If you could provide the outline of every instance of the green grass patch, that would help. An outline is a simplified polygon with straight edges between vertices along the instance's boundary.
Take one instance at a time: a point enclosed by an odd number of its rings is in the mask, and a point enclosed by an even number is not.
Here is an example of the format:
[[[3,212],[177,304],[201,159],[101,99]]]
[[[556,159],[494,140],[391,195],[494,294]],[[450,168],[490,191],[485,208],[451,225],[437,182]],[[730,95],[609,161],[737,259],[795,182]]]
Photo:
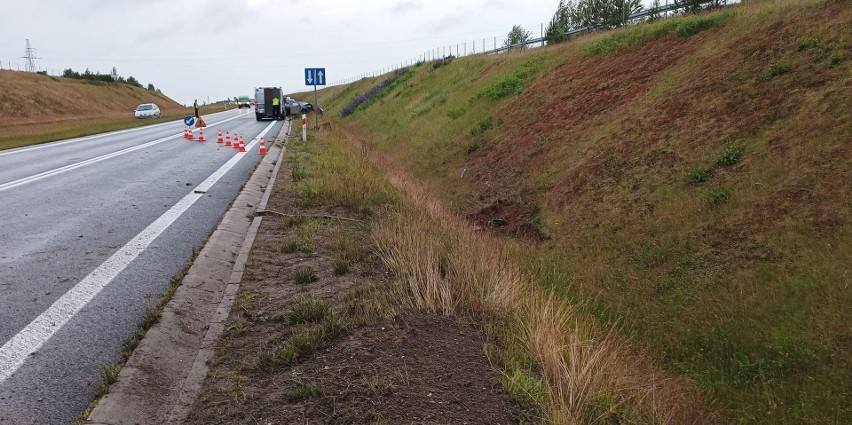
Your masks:
[[[316,281],[318,278],[312,268],[308,266],[304,266],[296,269],[293,273],[293,278],[296,284],[307,284]]]
[[[325,317],[321,325],[317,326],[297,329],[290,336],[284,346],[278,349],[261,353],[256,360],[255,366],[260,369],[269,369],[289,366],[298,360],[306,357],[314,353],[325,343],[342,335],[350,327],[349,318],[344,314],[330,311]]]
[[[326,318],[331,312],[331,307],[328,302],[311,296],[306,296],[295,303],[291,309],[287,314],[287,321],[291,324],[300,324],[318,322]]]
[[[500,78],[477,92],[478,96],[494,101],[502,99],[511,96],[519,95],[524,89],[533,75],[534,75],[541,69],[543,61],[542,57],[537,56],[518,66],[510,75]]]
[[[455,120],[463,116],[466,112],[465,108],[461,107],[457,108],[455,108],[447,110],[447,117],[453,120]]]
[[[302,181],[307,176],[307,172],[304,165],[303,165],[295,161],[292,168],[291,175],[294,182]]]
[[[345,255],[337,255],[334,260],[332,266],[333,273],[338,276],[344,275],[349,271],[350,263]]]
[[[298,382],[295,387],[288,390],[285,395],[285,399],[290,402],[296,402],[321,397],[325,395],[324,389],[316,385],[302,382]]]
[[[687,184],[694,185],[700,185],[708,180],[711,174],[709,170],[700,167],[696,167],[688,171],[686,175],[686,180]]]
[[[723,151],[720,156],[717,160],[717,165],[725,167],[734,165],[739,162],[742,158],[744,154],[743,149],[736,146],[728,145],[724,147]]]
[[[481,147],[480,143],[476,142],[472,142],[467,145],[465,151],[467,154],[471,154],[475,152]]]
[[[731,17],[732,13],[722,13],[718,14],[681,17],[659,22],[644,24],[634,27],[618,30],[609,35],[600,38],[590,43],[584,47],[584,53],[589,56],[615,53],[664,36],[688,37],[719,25]]]
[[[719,185],[720,186],[712,186],[707,188],[704,193],[705,203],[710,206],[715,206],[725,202],[731,198],[731,194],[730,190],[723,186]]]
[[[777,60],[772,60],[768,66],[767,70],[764,76],[764,79],[768,80],[776,77],[782,75],[789,73],[792,69],[790,64],[785,61]]]
[[[280,247],[279,251],[283,253],[308,252],[311,252],[298,240],[293,239],[285,243]]]

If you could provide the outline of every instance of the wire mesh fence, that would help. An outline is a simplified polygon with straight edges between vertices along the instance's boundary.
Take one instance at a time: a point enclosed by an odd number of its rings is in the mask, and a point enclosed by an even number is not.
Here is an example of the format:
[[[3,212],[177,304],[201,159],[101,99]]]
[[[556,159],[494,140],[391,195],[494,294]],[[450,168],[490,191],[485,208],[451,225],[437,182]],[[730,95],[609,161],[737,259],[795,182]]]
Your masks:
[[[451,56],[456,57],[495,54],[546,46],[547,40],[544,35],[546,24],[539,24],[539,37],[526,39],[521,43],[509,44],[506,38],[496,36],[463,41],[455,44],[443,45],[427,50],[412,58],[371,72],[362,73],[343,79],[332,82],[329,86],[347,84],[366,78],[374,77],[422,62],[434,61]],[[661,0],[659,6],[644,9],[626,16],[621,22],[621,26],[643,23],[651,19],[665,19],[681,15],[691,6],[687,1]],[[583,34],[601,30],[603,28],[592,26],[569,28],[565,35],[568,39]],[[737,4],[742,0],[716,0],[711,2],[711,8],[726,8],[730,5]]]

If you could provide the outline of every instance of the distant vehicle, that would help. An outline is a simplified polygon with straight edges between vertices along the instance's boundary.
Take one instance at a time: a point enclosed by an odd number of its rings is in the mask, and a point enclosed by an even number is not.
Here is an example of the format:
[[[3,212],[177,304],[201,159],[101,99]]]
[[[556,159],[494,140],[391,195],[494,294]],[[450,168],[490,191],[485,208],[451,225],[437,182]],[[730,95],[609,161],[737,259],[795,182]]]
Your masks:
[[[303,113],[314,112],[322,115],[324,111],[321,107],[316,107],[309,102],[301,101],[294,101],[294,103],[299,105],[302,114]]]
[[[305,112],[302,108],[302,104],[294,99],[287,97],[285,104],[285,115],[288,116],[294,115],[298,115]]]
[[[255,89],[255,102],[256,120],[259,121],[266,118],[275,119],[283,119],[285,112],[285,99],[281,87],[261,87]],[[274,97],[279,99],[279,116],[274,116],[273,101]]]
[[[158,118],[161,116],[161,112],[157,105],[152,103],[138,105],[135,111],[135,118]]]
[[[251,102],[249,96],[240,96],[239,95],[237,105],[238,103],[238,108],[251,108]]]

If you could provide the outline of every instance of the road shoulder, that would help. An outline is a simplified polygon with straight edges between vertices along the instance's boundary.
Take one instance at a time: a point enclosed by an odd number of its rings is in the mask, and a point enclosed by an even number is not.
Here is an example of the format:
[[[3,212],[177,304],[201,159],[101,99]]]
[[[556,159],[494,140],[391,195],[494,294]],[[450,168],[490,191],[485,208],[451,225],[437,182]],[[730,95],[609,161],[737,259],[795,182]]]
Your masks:
[[[124,367],[109,392],[102,398],[89,416],[89,423],[106,424],[126,424],[180,422],[179,418],[186,410],[184,403],[191,403],[206,371],[206,359],[228,313],[250,245],[252,227],[256,231],[258,223],[253,225],[253,219],[266,190],[276,173],[285,141],[285,125],[270,149],[193,263],[171,301],[166,306],[158,323],[149,330]]]

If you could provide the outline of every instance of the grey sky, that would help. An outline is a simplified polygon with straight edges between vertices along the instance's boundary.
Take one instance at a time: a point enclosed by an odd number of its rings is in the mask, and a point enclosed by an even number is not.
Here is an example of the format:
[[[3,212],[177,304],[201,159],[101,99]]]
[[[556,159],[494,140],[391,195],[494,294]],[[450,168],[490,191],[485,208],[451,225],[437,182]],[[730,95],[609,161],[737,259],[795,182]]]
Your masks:
[[[432,48],[467,42],[468,52],[474,39],[481,51],[483,38],[490,49],[496,35],[499,45],[513,25],[520,24],[538,36],[541,24],[550,20],[559,0],[510,1],[506,0],[363,0],[50,0],[0,0],[0,67],[24,66],[23,54],[27,37],[37,50],[38,68],[57,73],[68,67],[82,72],[86,68],[105,73],[114,65],[122,76],[132,75],[144,84],[152,83],[177,101],[188,104],[194,99],[213,100],[249,94],[255,86],[282,86],[286,92],[305,91],[303,71],[307,67],[326,67],[329,83],[380,69],[417,57]]]

